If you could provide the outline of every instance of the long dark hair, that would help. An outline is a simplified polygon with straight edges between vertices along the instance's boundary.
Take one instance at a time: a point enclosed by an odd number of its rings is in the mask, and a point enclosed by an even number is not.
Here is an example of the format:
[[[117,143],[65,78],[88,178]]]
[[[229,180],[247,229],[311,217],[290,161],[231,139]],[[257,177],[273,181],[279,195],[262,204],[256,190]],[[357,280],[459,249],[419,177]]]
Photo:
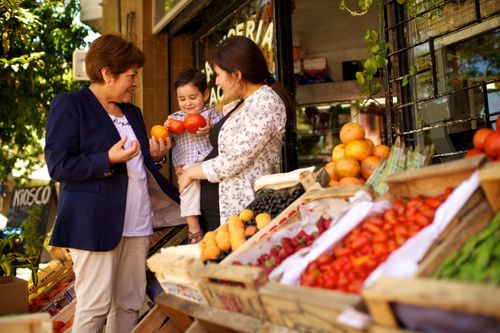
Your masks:
[[[263,54],[259,47],[249,38],[242,36],[232,36],[222,41],[216,48],[211,51],[209,59],[212,67],[216,65],[223,70],[229,73],[233,73],[239,70],[243,79],[251,83],[264,83],[270,86],[281,98],[287,110],[288,119],[294,119],[289,116],[295,111],[295,102],[292,96],[285,87],[273,78],[269,73],[267,64]]]

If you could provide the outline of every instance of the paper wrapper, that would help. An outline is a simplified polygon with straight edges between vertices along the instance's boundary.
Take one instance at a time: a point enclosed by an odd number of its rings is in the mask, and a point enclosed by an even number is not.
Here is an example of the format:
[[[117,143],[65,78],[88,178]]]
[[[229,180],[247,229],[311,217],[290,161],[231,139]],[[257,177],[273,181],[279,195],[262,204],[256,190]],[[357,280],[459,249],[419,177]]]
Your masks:
[[[380,276],[395,277],[410,277],[414,275],[418,269],[418,265],[434,242],[440,235],[479,186],[479,172],[475,171],[469,179],[463,182],[455,189],[444,203],[437,209],[433,222],[423,229],[417,234],[408,240],[399,248],[392,253],[385,262],[377,267],[364,282],[364,288],[371,286]]]

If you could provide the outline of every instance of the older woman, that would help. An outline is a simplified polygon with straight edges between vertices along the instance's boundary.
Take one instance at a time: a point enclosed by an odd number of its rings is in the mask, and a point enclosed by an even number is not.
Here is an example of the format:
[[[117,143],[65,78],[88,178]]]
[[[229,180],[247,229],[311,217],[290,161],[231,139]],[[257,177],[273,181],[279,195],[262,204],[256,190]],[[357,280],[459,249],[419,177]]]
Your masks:
[[[201,225],[205,231],[214,229],[219,225],[225,223],[230,215],[237,214],[254,199],[253,183],[259,177],[273,172],[280,155],[287,116],[287,112],[294,112],[294,101],[284,87],[276,81],[268,71],[267,63],[260,49],[251,39],[239,35],[225,39],[211,53],[210,61],[216,74],[216,84],[222,88],[225,100],[240,100],[213,128],[210,133],[210,141],[214,148],[202,164],[185,170],[179,179],[180,192],[190,184],[193,179],[201,179],[201,202]]]
[[[152,208],[155,204],[150,198],[150,193],[161,193],[163,202],[169,203],[171,224],[184,223],[179,217],[178,191],[162,177],[158,170],[158,166],[170,147],[170,143],[148,138],[140,109],[129,103],[137,87],[137,75],[145,60],[143,52],[131,43],[118,36],[104,35],[95,40],[91,45],[85,60],[90,85],[78,91],[58,95],[53,101],[46,125],[46,139],[45,156],[51,178],[60,182],[60,197],[57,217],[51,239],[51,245],[70,248],[76,280],[77,305],[72,332],[100,332],[105,323],[108,332],[130,332],[135,325],[139,311],[143,304],[146,286],[145,261],[148,252],[153,223]]]

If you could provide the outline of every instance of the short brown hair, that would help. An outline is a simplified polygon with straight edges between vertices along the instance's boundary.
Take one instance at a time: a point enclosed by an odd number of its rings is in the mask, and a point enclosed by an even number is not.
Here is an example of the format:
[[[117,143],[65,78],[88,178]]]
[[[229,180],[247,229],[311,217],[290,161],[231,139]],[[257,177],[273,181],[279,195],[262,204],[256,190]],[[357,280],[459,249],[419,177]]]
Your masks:
[[[100,70],[105,67],[109,68],[111,74],[116,76],[125,72],[134,66],[141,68],[145,62],[145,55],[140,49],[136,47],[134,43],[128,41],[119,36],[111,34],[107,34],[99,37],[91,43],[90,47],[86,55],[85,60],[86,72],[91,83],[103,83],[104,81]]]

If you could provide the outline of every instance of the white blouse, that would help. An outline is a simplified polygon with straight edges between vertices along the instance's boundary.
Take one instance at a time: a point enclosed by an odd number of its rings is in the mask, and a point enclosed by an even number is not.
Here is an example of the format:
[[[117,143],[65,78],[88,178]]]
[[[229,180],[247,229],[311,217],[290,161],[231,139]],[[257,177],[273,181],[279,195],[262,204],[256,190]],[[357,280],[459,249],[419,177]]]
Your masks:
[[[126,162],[128,180],[127,195],[123,236],[127,237],[148,236],[152,234],[152,225],[151,206],[147,183],[147,176],[144,163],[144,159],[140,150],[139,154]],[[118,117],[109,115],[118,131],[121,137],[127,136],[127,140],[124,146],[125,149],[130,149],[132,145],[132,140],[138,140],[133,130],[126,117]]]
[[[218,139],[218,157],[202,163],[202,169],[209,182],[219,182],[219,203],[221,218],[221,224],[225,224],[229,216],[236,215],[254,199],[253,183],[260,176],[272,173],[280,156],[286,121],[286,111],[284,103],[276,92],[265,84],[246,99],[241,109],[232,113],[222,127]]]

